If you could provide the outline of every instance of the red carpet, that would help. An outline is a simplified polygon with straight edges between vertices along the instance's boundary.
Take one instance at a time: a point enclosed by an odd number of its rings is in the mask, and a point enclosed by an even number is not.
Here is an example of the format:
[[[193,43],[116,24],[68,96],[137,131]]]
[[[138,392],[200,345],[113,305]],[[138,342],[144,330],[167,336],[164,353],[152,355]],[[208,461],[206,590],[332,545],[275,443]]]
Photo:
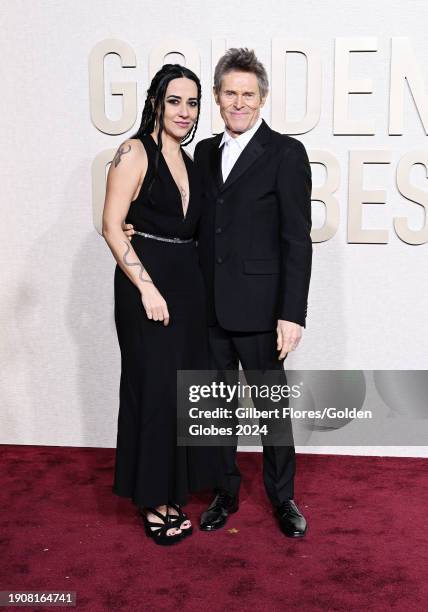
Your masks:
[[[428,487],[428,459],[297,455],[296,500],[306,515],[309,525],[307,537],[299,540],[288,539],[278,531],[262,486],[260,454],[241,454],[239,462],[245,477],[240,511],[232,517],[224,530],[214,533],[195,532],[189,539],[171,548],[158,547],[147,538],[131,503],[112,494],[111,489],[114,450],[23,446],[2,446],[1,529],[0,590],[77,590],[77,610],[100,611],[159,611],[163,610],[198,611],[367,611],[421,611],[427,609],[428,535],[427,531]],[[186,507],[195,522],[210,496],[199,495]],[[45,610],[54,609],[40,606],[26,609]]]

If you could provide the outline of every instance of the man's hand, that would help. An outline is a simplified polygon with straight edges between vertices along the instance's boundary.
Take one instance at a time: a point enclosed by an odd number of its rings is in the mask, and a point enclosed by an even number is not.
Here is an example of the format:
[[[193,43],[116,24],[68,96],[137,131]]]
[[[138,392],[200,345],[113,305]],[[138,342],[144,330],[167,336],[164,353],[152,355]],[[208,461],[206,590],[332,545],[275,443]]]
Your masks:
[[[134,228],[132,224],[129,224],[123,223],[123,230],[125,234],[128,238],[130,240],[132,240],[132,236],[135,232]]]
[[[302,329],[300,325],[293,322],[282,320],[278,320],[277,329],[277,349],[280,353],[278,358],[279,360],[284,359],[287,353],[296,349],[302,337]]]

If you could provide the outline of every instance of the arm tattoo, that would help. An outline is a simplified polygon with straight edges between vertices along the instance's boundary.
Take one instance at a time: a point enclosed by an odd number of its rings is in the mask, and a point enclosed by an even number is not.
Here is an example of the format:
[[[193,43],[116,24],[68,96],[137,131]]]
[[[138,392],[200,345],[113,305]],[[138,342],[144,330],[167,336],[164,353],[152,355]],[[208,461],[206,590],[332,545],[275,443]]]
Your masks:
[[[122,258],[125,265],[130,266],[138,266],[140,269],[139,273],[139,277],[142,282],[148,282],[152,283],[153,281],[150,279],[144,279],[143,276],[145,269],[141,262],[130,262],[126,260],[126,257],[129,253],[131,248],[129,243],[125,241],[123,241],[126,245],[128,249]]]
[[[128,145],[129,148],[126,151],[123,145],[121,145],[118,149],[112,161],[114,162],[114,166],[117,167],[121,160],[122,155],[123,155],[127,153],[131,150],[131,145]]]

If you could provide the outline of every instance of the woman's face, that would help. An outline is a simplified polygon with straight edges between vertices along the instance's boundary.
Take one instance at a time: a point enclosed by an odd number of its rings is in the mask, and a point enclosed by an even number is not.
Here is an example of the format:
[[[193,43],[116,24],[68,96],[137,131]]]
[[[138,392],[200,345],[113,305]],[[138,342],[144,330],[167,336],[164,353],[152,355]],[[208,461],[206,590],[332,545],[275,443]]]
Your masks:
[[[190,79],[184,77],[171,80],[168,85],[165,96],[164,124],[163,131],[176,140],[181,141],[192,128],[198,116],[198,95],[196,83]]]

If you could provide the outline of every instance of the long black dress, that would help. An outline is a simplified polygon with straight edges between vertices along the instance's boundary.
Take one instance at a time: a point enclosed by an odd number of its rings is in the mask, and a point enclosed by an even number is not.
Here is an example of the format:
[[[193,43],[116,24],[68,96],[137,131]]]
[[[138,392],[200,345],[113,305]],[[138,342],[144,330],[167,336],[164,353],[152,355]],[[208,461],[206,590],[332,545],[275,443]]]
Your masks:
[[[177,413],[176,374],[178,369],[208,369],[208,355],[206,309],[203,279],[200,271],[196,243],[168,243],[135,234],[132,239],[132,247],[167,303],[171,322],[165,327],[162,322],[149,320],[142,304],[140,292],[117,264],[115,271],[114,285],[115,301],[115,320],[121,355],[120,402],[118,420],[116,458],[113,491],[117,495],[129,497],[139,506],[151,507],[171,502],[186,504],[188,492],[213,486],[209,473],[209,465],[200,459],[203,449],[176,446]],[[148,169],[138,196],[131,204],[126,221],[133,224],[135,230],[163,237],[187,239],[195,235],[200,215],[201,198],[199,177],[192,160],[182,151],[189,179],[190,196],[187,210],[184,216],[180,192],[162,155],[159,160],[158,173],[149,192],[148,188],[153,175],[157,145],[151,136],[141,137],[148,159]]]

